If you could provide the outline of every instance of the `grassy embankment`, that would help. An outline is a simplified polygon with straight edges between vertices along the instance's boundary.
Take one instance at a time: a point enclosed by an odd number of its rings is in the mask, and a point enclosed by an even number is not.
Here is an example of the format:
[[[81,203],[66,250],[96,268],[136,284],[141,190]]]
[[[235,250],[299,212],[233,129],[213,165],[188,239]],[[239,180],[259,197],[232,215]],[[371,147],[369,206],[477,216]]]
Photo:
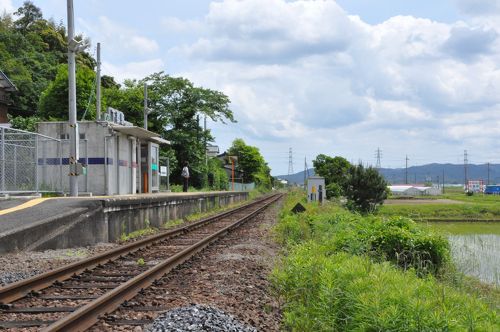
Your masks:
[[[321,207],[306,204],[307,212],[297,215],[288,212],[300,198],[293,194],[287,199],[276,230],[279,241],[284,245],[286,256],[272,274],[273,285],[284,306],[284,323],[287,330],[299,331],[498,331],[498,292],[485,299],[481,299],[481,292],[473,288],[456,288],[457,282],[445,277],[450,274],[450,262],[449,245],[446,239],[425,226],[416,223],[407,218],[397,217],[383,218],[372,216],[363,217],[346,211],[332,204]]]
[[[429,204],[421,203],[416,204],[410,200],[398,200],[400,204],[391,204],[383,205],[377,214],[387,216],[406,216],[418,221],[447,220],[468,221],[466,220],[476,221],[487,220],[485,221],[496,220],[500,220],[500,196],[496,195],[485,195],[477,194],[470,196],[465,195],[462,190],[452,189],[447,189],[444,195],[429,199]],[[453,204],[445,203],[437,203],[433,200],[440,198],[454,200]]]

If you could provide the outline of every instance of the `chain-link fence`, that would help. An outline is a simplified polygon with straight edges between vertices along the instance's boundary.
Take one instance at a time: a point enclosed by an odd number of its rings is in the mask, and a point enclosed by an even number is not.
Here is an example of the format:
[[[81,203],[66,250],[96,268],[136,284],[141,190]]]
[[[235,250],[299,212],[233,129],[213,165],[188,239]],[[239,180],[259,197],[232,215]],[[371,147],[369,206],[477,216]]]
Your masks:
[[[57,192],[62,191],[62,174],[63,170],[62,147],[60,140],[38,134],[4,127],[0,127],[0,193],[31,192],[39,192],[46,191]]]

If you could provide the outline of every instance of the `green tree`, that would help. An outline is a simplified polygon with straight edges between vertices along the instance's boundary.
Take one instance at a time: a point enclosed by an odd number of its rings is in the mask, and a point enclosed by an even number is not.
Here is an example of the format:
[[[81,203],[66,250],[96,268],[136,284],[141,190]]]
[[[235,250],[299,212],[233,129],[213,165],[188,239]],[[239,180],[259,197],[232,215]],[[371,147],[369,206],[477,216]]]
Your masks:
[[[323,154],[319,154],[313,162],[314,169],[316,174],[325,178],[325,183],[327,191],[327,197],[338,197],[343,195],[346,184],[348,171],[351,165],[345,158],[337,156],[332,158],[332,157]]]
[[[15,21],[15,27],[21,31],[25,31],[36,22],[42,19],[43,17],[42,13],[39,7],[37,7],[30,1],[25,1],[23,4],[14,14],[20,18]]]
[[[40,98],[39,109],[39,116],[45,119],[60,120],[68,120],[68,67],[66,63],[59,66],[55,80],[49,84],[47,88],[42,94]],[[90,69],[85,66],[78,66],[76,72],[77,98],[77,117],[80,121],[85,114],[85,119],[95,119],[95,104],[89,101],[94,93],[95,83],[95,73]],[[87,114],[84,113],[88,109]]]
[[[205,144],[214,140],[210,130],[204,130],[200,125],[201,118],[205,116],[217,122],[235,122],[232,112],[229,107],[230,101],[228,97],[221,92],[194,86],[193,82],[181,77],[172,77],[162,72],[151,75],[142,80],[126,80],[122,88],[111,80],[104,90],[103,105],[112,107],[124,112],[126,120],[143,127],[143,95],[144,83],[148,84],[148,107],[153,111],[148,117],[148,129],[158,133],[173,144],[167,148],[162,150],[161,160],[169,159],[172,171],[171,179],[173,183],[182,183],[180,166],[185,162],[189,162],[191,173],[191,184],[198,187],[207,186],[209,169],[205,164]]]
[[[223,167],[222,161],[216,158],[212,158],[208,160],[208,170],[207,183],[206,187],[212,190],[227,190],[229,183],[229,179],[227,174]]]
[[[191,81],[181,77],[172,77],[161,72],[149,76],[139,83],[141,87],[145,81],[148,85],[149,106],[154,112],[148,118],[148,127],[161,134],[166,139],[172,142],[171,148],[174,152],[177,163],[181,165],[185,162],[189,162],[192,175],[191,179],[194,186],[202,186],[206,181],[207,169],[205,165],[205,143],[215,140],[209,130],[204,130],[200,125],[200,117],[206,116],[213,121],[225,122],[226,121],[235,122],[232,112],[229,107],[230,101],[228,97],[220,92],[195,86]],[[180,166],[173,173],[173,181],[181,183]]]
[[[257,147],[251,146],[246,144],[243,139],[238,138],[233,141],[231,146],[228,150],[228,154],[232,156],[236,156],[238,159],[235,167],[238,171],[243,172],[243,182],[247,183],[254,182],[259,186],[270,190],[272,184],[270,172],[271,171]]]
[[[383,202],[387,197],[388,188],[387,187],[387,183],[383,177],[377,170],[372,167],[365,168],[362,164],[360,164],[349,168],[345,190],[345,195],[348,201],[347,206],[349,209],[363,213],[373,213]]]

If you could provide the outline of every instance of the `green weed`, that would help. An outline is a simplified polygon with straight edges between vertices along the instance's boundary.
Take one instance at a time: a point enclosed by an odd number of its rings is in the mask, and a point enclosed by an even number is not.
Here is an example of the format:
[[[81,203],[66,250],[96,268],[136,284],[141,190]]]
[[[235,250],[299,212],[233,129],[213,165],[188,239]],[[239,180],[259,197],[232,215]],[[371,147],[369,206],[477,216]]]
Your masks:
[[[450,259],[450,246],[445,237],[429,228],[406,217],[392,216],[363,216],[347,212],[335,204],[318,205],[305,203],[302,192],[291,192],[280,214],[280,222],[274,229],[277,240],[284,245],[286,255],[270,276],[274,293],[283,305],[285,330],[299,331],[494,331],[500,324],[498,316],[498,291],[493,292],[493,296],[488,295],[487,290],[477,290],[471,282],[457,277]],[[289,212],[298,201],[305,205],[307,211],[299,215]]]

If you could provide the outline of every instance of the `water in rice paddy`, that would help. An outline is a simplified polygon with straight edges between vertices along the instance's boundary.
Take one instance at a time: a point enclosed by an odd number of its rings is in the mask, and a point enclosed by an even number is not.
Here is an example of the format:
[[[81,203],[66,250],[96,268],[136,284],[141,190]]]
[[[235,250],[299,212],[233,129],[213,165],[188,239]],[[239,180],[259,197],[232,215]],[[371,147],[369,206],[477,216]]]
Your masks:
[[[452,255],[455,262],[460,270],[467,275],[473,276],[484,282],[500,285],[500,222],[434,222],[429,224],[444,232],[448,237],[451,245]]]

